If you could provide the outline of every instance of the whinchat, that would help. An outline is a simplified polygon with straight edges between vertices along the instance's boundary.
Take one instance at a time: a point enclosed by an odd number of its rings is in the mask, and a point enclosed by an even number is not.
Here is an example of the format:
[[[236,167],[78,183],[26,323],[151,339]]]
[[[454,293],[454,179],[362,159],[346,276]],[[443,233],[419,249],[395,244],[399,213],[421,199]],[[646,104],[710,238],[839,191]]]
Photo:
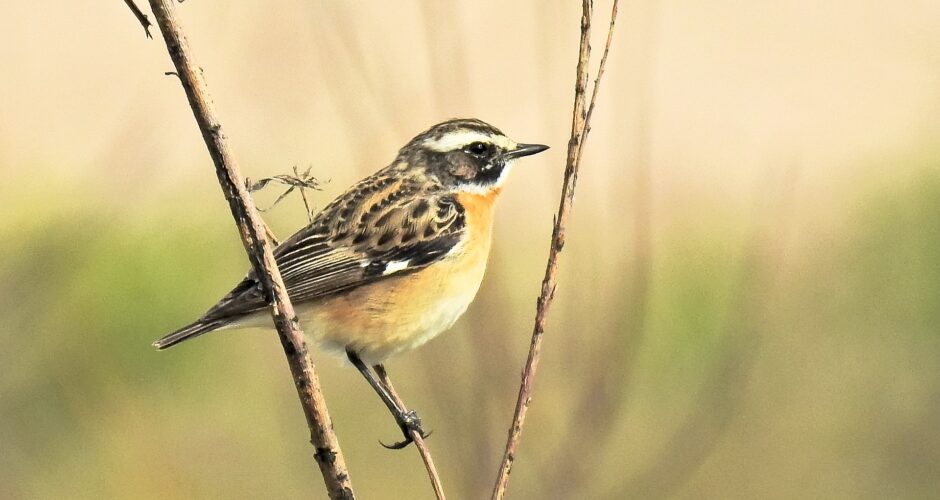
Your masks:
[[[331,202],[306,226],[277,247],[273,253],[301,325],[308,337],[323,348],[345,354],[383,399],[405,435],[405,441],[389,447],[400,448],[410,443],[410,429],[423,434],[417,415],[396,404],[368,366],[380,367],[386,359],[421,345],[451,327],[471,303],[481,284],[491,245],[494,206],[515,160],[547,150],[545,145],[516,143],[496,128],[478,119],[454,119],[436,125],[408,141],[391,164],[361,181]],[[222,329],[272,326],[268,305],[256,276],[251,271],[236,287],[196,321],[154,342],[162,350],[208,332]]]

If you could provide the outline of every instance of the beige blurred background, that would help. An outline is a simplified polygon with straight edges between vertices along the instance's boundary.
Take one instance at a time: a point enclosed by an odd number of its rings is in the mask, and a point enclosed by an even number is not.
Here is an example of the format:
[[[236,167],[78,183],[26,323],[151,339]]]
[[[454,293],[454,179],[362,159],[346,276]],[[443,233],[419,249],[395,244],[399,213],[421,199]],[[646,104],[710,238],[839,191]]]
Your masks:
[[[534,399],[509,490],[513,498],[928,498],[940,493],[940,45],[940,2],[867,0],[821,2],[795,1],[624,2],[588,144]],[[272,333],[212,334],[167,352],[154,352],[149,342],[196,317],[240,278],[248,265],[198,132],[161,40],[147,40],[123,2],[9,2],[0,18],[0,201],[0,498],[285,498],[324,495],[283,355]],[[429,441],[451,498],[480,498],[489,493],[512,411],[557,203],[569,127],[580,8],[577,2],[406,2],[398,3],[267,1],[213,2],[189,0],[178,7],[243,171],[254,179],[308,167],[327,185],[312,197],[320,208],[352,182],[390,162],[397,148],[426,127],[449,117],[472,116],[489,121],[519,140],[554,146],[516,170],[501,202],[494,251],[480,296],[454,330],[387,366],[405,399],[435,432]],[[383,406],[355,372],[316,352],[325,391],[356,488],[362,498],[432,498],[415,451],[391,452],[377,445],[399,437]],[[305,224],[302,203],[294,195],[265,216],[284,237]],[[601,48],[610,3],[598,1],[594,47]],[[279,193],[270,189],[257,196],[267,206]]]

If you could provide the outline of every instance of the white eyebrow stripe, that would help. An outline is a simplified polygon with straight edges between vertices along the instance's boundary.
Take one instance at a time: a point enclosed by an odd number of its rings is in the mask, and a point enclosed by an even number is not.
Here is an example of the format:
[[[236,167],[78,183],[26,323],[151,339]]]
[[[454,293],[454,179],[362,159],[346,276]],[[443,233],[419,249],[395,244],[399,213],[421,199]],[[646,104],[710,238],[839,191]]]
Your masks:
[[[428,139],[423,142],[423,146],[438,152],[446,152],[456,150],[475,142],[485,142],[492,143],[505,150],[511,150],[516,148],[516,143],[505,136],[497,135],[491,135],[481,132],[473,130],[461,130],[443,135],[440,139]]]

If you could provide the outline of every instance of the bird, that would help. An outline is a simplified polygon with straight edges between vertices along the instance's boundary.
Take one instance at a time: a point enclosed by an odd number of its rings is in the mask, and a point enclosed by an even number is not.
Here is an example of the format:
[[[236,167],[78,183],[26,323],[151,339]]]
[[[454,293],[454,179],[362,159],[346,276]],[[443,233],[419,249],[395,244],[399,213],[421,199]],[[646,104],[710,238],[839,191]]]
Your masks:
[[[417,413],[398,405],[371,369],[382,371],[388,359],[418,347],[451,327],[470,305],[481,285],[492,243],[494,208],[517,159],[546,151],[547,145],[515,142],[497,128],[479,119],[452,119],[434,125],[407,142],[390,164],[358,182],[328,204],[304,227],[275,248],[273,254],[301,326],[308,338],[327,352],[344,355],[366,379],[391,412],[406,439],[385,447],[399,449],[412,442],[411,430],[427,437]],[[198,319],[152,343],[160,351],[212,331],[240,328],[272,328],[268,303],[254,270]]]

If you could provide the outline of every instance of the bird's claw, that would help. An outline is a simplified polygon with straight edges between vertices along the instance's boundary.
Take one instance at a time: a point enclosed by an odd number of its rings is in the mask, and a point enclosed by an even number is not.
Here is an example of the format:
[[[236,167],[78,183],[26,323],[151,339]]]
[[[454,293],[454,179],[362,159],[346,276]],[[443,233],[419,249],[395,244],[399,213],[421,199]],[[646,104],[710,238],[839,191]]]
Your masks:
[[[387,449],[392,450],[398,450],[402,449],[406,447],[413,442],[412,436],[408,436],[408,438],[402,441],[390,444],[386,444],[380,440],[380,445]]]
[[[384,448],[397,450],[405,448],[414,441],[412,431],[423,439],[430,436],[432,432],[425,432],[421,425],[421,419],[414,410],[402,414],[398,420],[405,440],[388,445],[380,441],[380,443]]]

